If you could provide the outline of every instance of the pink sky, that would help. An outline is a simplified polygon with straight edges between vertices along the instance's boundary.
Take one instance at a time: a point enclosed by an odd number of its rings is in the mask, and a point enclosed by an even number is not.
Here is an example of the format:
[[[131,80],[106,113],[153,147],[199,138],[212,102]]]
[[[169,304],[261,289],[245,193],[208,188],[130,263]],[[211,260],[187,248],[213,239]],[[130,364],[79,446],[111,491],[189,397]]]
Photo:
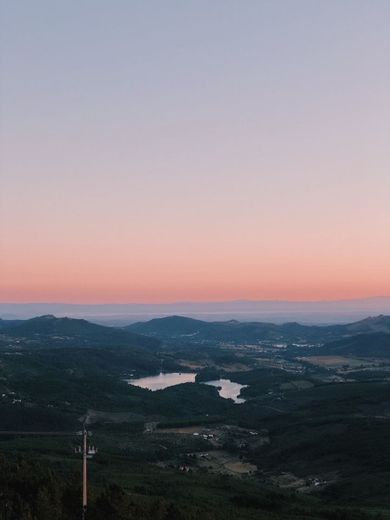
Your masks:
[[[302,0],[293,3],[249,2],[238,10],[234,2],[188,2],[151,8],[140,3],[101,5],[95,10],[87,1],[71,7],[42,0],[37,4],[9,3],[4,7],[0,102],[2,122],[0,129],[0,301],[129,302],[165,302],[183,300],[265,299],[315,300],[390,295],[390,38],[389,34],[390,4],[384,1],[313,2]]]

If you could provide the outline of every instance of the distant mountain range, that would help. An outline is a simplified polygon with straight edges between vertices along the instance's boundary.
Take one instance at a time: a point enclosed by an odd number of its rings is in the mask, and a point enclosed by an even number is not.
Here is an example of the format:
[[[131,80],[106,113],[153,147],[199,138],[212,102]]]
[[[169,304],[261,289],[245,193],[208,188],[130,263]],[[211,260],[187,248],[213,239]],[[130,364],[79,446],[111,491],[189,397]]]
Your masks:
[[[17,338],[27,340],[30,344],[32,342],[42,346],[48,345],[53,346],[87,346],[91,347],[102,346],[112,347],[113,346],[131,346],[139,348],[156,348],[160,343],[159,339],[149,337],[121,329],[94,324],[82,319],[62,318],[58,318],[52,315],[46,315],[23,321],[14,321],[0,320],[0,340],[6,341],[6,338]]]
[[[192,344],[207,343],[256,343],[260,341],[268,341],[273,344],[280,342],[287,344],[323,344],[316,348],[316,355],[346,355],[376,357],[390,357],[390,316],[369,317],[359,321],[344,325],[317,326],[300,324],[295,322],[280,324],[261,322],[241,322],[234,320],[219,322],[208,322],[181,316],[173,316],[135,323],[122,328],[107,327],[79,319],[67,318],[58,318],[52,315],[47,315],[25,320],[0,320],[0,346],[32,347],[37,346],[41,348],[78,347],[130,347],[142,351],[155,351],[161,347],[161,341]]]
[[[313,302],[289,301],[251,301],[245,300],[214,302],[183,302],[160,304],[103,304],[99,305],[52,303],[0,303],[0,317],[8,320],[27,319],[35,316],[51,314],[76,318],[83,318],[99,323],[122,326],[132,322],[176,315],[182,315],[206,321],[224,321],[232,319],[237,319],[241,321],[256,321],[282,323],[296,321],[307,324],[322,324],[345,323],[359,320],[367,316],[372,316],[380,314],[390,314],[390,296],[372,298],[336,301],[317,301]]]
[[[290,342],[327,342],[344,337],[348,337],[359,334],[380,333],[390,333],[390,316],[382,316],[372,317],[345,325],[318,326],[304,325],[294,322],[279,325],[271,323],[255,322],[241,322],[234,320],[223,322],[208,322],[180,316],[172,316],[165,318],[155,319],[145,322],[136,323],[125,327],[126,330],[141,334],[157,337],[161,339],[179,339],[192,342],[219,341],[230,342],[255,342],[263,340]]]

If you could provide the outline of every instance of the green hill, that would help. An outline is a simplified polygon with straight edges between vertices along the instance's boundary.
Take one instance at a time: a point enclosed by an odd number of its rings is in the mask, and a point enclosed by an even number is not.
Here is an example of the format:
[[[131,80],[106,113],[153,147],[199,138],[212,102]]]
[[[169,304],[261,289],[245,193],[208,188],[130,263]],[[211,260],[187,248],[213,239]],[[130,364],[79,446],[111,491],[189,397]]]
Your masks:
[[[42,346],[48,344],[51,346],[64,346],[68,345],[73,346],[130,346],[148,348],[155,348],[159,346],[160,342],[155,338],[148,338],[130,331],[94,324],[82,319],[60,318],[50,315],[46,315],[24,321],[15,326],[6,328],[2,333],[13,338],[22,338],[30,344],[33,342]]]
[[[318,343],[327,342],[344,337],[362,333],[381,332],[390,333],[390,316],[380,316],[359,321],[351,324],[322,326],[305,325],[294,322],[282,324],[277,324],[262,322],[242,322],[234,320],[223,322],[208,322],[181,316],[170,316],[170,317],[154,319],[146,322],[140,322],[127,326],[125,330],[157,337],[164,339],[173,339],[184,338],[188,341],[199,342],[209,341],[240,342],[255,342],[264,340],[273,341],[296,342],[309,342]]]
[[[376,332],[378,333],[363,334],[341,339],[327,344],[317,350],[317,354],[324,355],[336,355],[349,356],[390,358],[390,333]]]

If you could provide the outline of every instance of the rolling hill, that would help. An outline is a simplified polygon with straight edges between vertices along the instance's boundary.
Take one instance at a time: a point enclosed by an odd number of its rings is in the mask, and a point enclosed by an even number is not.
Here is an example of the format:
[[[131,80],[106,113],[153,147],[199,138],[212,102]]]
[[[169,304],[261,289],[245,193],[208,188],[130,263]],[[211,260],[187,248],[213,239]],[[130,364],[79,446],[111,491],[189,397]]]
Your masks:
[[[304,325],[294,322],[279,325],[265,322],[241,322],[234,320],[222,322],[208,322],[181,316],[172,316],[164,318],[159,318],[144,322],[140,322],[127,326],[125,330],[157,337],[163,339],[180,339],[197,342],[214,341],[237,342],[255,342],[265,340],[271,341],[323,343],[358,334],[377,332],[390,333],[390,316],[379,316],[344,325],[332,325],[324,326]]]
[[[15,326],[10,326],[2,329],[0,336],[10,338],[23,340],[23,344],[45,346],[87,346],[91,347],[102,346],[106,347],[117,346],[130,346],[140,348],[156,348],[160,343],[158,339],[154,338],[150,338],[130,331],[94,324],[82,319],[62,318],[58,318],[52,315],[45,315],[21,322]]]
[[[23,320],[7,320],[0,318],[0,330],[11,328],[23,323],[25,321]]]
[[[390,358],[390,333],[376,332],[369,334],[360,334],[328,343],[316,351],[317,355],[335,355],[346,356],[369,357]]]

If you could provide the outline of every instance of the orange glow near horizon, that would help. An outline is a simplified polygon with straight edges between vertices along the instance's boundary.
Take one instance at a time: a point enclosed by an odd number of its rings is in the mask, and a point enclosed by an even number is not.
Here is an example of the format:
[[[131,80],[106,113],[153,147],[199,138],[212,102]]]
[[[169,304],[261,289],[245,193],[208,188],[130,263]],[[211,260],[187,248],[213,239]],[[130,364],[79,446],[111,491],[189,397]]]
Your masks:
[[[93,261],[82,261],[77,257],[72,260],[59,257],[46,259],[30,256],[27,264],[22,259],[11,261],[7,268],[4,258],[0,261],[2,273],[6,275],[1,284],[0,300],[4,302],[44,302],[51,301],[81,303],[157,303],[181,301],[218,301],[244,299],[255,300],[293,300],[305,301],[350,299],[390,294],[390,281],[387,266],[370,263],[349,265],[348,259],[330,259],[308,258],[307,253],[296,258],[276,259],[259,257],[248,263],[243,250],[241,258],[226,258],[219,264],[217,259],[213,262],[200,256],[185,260],[172,257],[163,265],[158,254],[155,261],[142,262],[142,257],[137,261],[113,261],[109,256]]]
[[[235,2],[177,2],[174,9],[161,2],[120,2],[114,9],[108,1],[97,6],[90,0],[73,4],[62,3],[6,2],[2,26],[0,160],[0,302],[150,302],[251,300],[334,300],[390,295],[390,66],[389,2],[309,2],[247,2],[238,8]]]

